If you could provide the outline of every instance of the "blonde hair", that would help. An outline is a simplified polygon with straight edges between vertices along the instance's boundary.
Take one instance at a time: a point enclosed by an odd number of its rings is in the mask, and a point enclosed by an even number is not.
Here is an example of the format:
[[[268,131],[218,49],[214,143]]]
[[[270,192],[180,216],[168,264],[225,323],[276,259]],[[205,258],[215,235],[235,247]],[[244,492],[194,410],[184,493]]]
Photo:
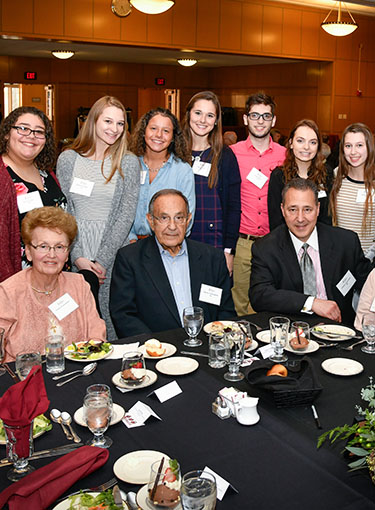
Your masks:
[[[104,96],[96,101],[91,108],[86,120],[83,125],[80,132],[71,145],[67,146],[64,150],[68,149],[73,150],[85,157],[90,157],[95,153],[97,140],[96,133],[96,123],[99,117],[103,112],[105,108],[113,106],[121,110],[124,115],[124,128],[123,132],[113,145],[108,146],[105,151],[101,168],[102,173],[106,180],[106,183],[110,182],[117,170],[123,179],[124,177],[121,167],[121,162],[123,157],[127,152],[127,119],[125,107],[118,99],[112,96]],[[108,178],[103,174],[104,159],[109,156],[111,157],[111,170]]]
[[[22,222],[21,229],[22,238],[25,245],[30,245],[32,240],[33,231],[38,227],[46,228],[51,230],[63,232],[68,238],[70,246],[72,244],[77,234],[77,224],[74,216],[66,212],[61,207],[44,206],[46,207],[37,208],[32,210],[27,213]]]

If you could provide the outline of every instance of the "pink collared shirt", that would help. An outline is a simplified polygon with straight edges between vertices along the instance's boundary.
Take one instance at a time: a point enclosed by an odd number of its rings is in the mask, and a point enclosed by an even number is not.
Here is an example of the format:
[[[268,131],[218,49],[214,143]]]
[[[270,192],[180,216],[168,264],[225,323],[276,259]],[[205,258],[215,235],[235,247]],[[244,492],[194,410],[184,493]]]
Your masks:
[[[278,166],[282,165],[285,159],[286,149],[273,141],[271,137],[269,147],[265,152],[260,153],[253,145],[249,136],[246,140],[230,146],[237,158],[241,176],[241,215],[240,232],[245,234],[257,236],[262,236],[269,233],[269,225],[267,199],[269,180],[272,170]],[[261,189],[246,178],[254,167],[267,177],[267,180]]]

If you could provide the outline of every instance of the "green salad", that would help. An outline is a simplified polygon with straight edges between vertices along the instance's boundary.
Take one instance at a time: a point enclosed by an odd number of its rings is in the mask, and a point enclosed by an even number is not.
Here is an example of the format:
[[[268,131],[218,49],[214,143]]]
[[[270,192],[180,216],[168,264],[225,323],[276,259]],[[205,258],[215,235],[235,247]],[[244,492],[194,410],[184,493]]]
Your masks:
[[[94,360],[102,358],[105,354],[109,353],[112,347],[112,343],[95,340],[90,340],[86,342],[81,342],[73,343],[66,348],[66,352],[68,353],[70,358],[75,359],[83,359]]]
[[[33,429],[33,435],[34,437],[40,433],[48,431],[52,429],[52,426],[51,421],[42,414],[34,418]],[[0,418],[0,441],[5,441],[5,432],[2,420]]]
[[[83,493],[73,496],[69,496],[70,503],[69,510],[118,510],[122,508],[115,504],[113,496],[111,489],[106,491],[102,492],[95,496],[89,493]]]

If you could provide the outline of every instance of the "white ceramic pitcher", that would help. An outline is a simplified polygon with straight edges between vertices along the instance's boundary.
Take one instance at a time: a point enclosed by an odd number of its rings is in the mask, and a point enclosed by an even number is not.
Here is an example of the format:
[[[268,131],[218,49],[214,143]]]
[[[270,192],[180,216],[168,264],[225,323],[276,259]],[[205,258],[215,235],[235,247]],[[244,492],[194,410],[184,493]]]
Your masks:
[[[257,409],[257,405],[260,398],[250,397],[245,397],[238,402],[235,406],[235,415],[238,422],[243,425],[252,425],[257,423],[260,419]]]

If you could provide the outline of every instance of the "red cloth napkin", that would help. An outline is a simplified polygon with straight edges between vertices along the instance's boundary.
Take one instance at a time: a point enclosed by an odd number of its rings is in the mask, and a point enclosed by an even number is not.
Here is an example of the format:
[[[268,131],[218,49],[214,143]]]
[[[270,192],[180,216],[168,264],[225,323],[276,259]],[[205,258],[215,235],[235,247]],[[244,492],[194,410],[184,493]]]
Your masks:
[[[61,495],[71,487],[75,482],[101,467],[107,460],[109,456],[108,450],[96,447],[88,446],[83,446],[74,451],[69,453],[45,466],[31,473],[21,480],[11,485],[0,494],[0,509],[8,502],[9,510],[45,510]]]
[[[13,430],[14,435],[17,441],[16,446],[16,451],[19,457],[23,458],[29,456],[29,428],[27,427],[35,417],[45,412],[48,408],[50,403],[47,397],[41,365],[33,367],[26,379],[10,387],[4,394],[0,400],[0,417],[6,425],[17,427],[24,427],[24,428]]]

